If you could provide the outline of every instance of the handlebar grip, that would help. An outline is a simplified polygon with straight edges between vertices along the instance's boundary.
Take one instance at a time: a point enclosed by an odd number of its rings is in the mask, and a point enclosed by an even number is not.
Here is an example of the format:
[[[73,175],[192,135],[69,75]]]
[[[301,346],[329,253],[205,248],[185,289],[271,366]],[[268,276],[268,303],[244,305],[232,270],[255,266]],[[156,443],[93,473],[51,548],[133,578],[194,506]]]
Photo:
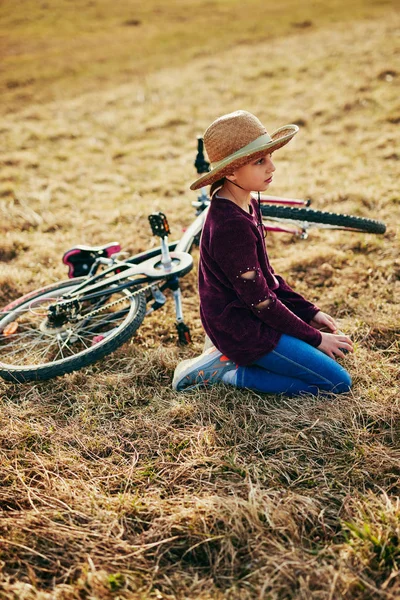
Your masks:
[[[200,175],[206,173],[210,170],[210,163],[205,159],[204,152],[204,142],[202,136],[197,136],[197,153],[196,158],[194,162],[194,166],[195,166],[198,174]]]

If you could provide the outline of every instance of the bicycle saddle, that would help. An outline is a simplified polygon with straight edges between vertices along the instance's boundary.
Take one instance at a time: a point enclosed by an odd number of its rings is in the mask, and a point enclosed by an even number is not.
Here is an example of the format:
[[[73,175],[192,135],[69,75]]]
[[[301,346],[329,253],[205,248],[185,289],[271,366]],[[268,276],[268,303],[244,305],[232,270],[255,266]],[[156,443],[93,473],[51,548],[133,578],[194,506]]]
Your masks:
[[[83,245],[77,246],[66,251],[63,256],[62,261],[64,264],[68,265],[68,277],[71,278],[83,276],[87,275],[96,259],[100,257],[110,257],[114,254],[120,252],[121,246],[116,241],[108,244],[100,246],[85,246]]]

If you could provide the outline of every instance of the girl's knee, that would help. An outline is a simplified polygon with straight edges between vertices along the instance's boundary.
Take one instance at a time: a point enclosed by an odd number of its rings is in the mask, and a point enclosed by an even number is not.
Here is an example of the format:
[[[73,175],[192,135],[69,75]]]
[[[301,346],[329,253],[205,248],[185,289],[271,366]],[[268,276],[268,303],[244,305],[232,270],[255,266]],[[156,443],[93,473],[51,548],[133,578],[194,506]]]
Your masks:
[[[340,394],[349,392],[352,386],[352,381],[351,377],[348,372],[343,369],[341,369],[340,376],[336,382],[333,385],[332,391],[335,393],[340,393]]]

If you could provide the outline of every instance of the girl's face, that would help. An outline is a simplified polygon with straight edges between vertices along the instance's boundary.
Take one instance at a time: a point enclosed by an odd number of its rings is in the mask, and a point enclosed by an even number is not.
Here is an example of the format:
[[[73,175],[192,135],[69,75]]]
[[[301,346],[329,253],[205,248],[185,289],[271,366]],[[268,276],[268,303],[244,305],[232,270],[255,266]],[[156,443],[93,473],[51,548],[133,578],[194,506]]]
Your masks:
[[[266,153],[265,155],[241,167],[234,172],[228,179],[230,179],[246,190],[251,191],[265,191],[269,186],[272,180],[275,167],[272,161],[272,156],[270,153]]]

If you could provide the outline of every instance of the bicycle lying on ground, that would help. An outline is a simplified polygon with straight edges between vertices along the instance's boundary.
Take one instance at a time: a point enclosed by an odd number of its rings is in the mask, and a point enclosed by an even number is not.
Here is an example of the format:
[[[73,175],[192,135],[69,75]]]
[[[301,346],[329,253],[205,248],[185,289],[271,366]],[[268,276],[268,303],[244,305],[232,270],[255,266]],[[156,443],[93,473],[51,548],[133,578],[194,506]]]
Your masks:
[[[160,246],[125,259],[120,259],[120,245],[116,243],[95,247],[78,246],[64,253],[63,262],[69,267],[69,279],[54,283],[14,300],[0,312],[0,376],[9,381],[22,383],[29,381],[50,379],[82,368],[108,355],[133,336],[145,317],[165,304],[167,298],[164,292],[170,290],[174,298],[179,343],[190,343],[190,331],[183,318],[179,280],[193,268],[192,248],[198,245],[210,198],[203,188],[196,201],[191,203],[196,209],[196,218],[177,242],[169,242],[169,226],[164,213],[153,213],[149,218],[153,234],[161,238]],[[309,201],[261,195],[261,210],[267,231],[284,232],[306,238],[311,227],[338,229],[372,233],[385,233],[385,223],[363,218],[308,209]],[[195,163],[198,173],[207,172],[209,164],[204,159],[202,141],[199,137],[197,155]]]

